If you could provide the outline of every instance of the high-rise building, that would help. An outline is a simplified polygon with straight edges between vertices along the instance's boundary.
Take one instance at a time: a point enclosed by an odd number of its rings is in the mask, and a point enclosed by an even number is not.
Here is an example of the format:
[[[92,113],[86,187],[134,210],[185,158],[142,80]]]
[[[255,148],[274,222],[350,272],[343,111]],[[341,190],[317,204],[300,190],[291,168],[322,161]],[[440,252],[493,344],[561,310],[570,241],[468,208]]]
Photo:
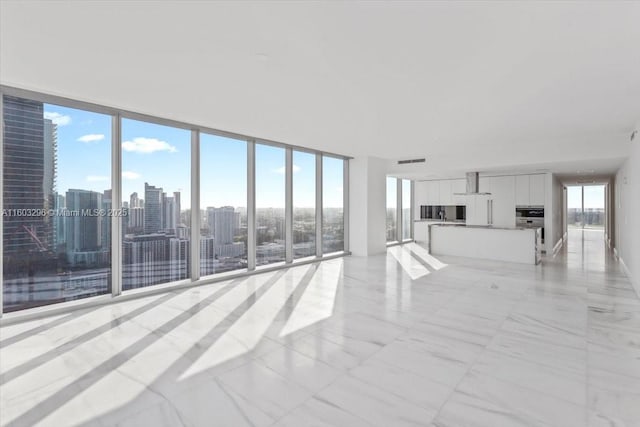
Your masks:
[[[142,233],[144,229],[144,213],[145,209],[141,207],[137,207],[133,208],[128,208],[128,225],[129,231],[133,233],[138,234]]]
[[[182,223],[181,218],[181,196],[180,192],[174,192],[173,194],[173,198],[175,203],[175,207],[176,225],[180,225]]]
[[[44,209],[48,210],[54,208],[55,204],[56,182],[57,174],[57,125],[48,119],[44,119],[43,122],[43,153],[44,157],[43,182]],[[55,219],[47,215],[43,219],[45,224],[42,238],[48,248],[52,248],[54,244],[55,228],[56,224]]]
[[[111,242],[111,216],[106,215],[101,218],[101,228],[102,240],[101,244],[102,248],[106,250],[110,250]],[[104,212],[109,212],[112,208],[112,190],[104,190],[101,206]]]
[[[163,209],[162,202],[162,188],[158,188],[145,183],[145,197],[144,220],[144,233],[149,234],[156,233],[163,229],[162,213]]]
[[[207,224],[208,222],[210,236],[214,237],[217,245],[233,243],[233,239],[237,221],[237,219],[234,208],[230,206],[219,207],[221,208],[209,207],[207,209]]]
[[[54,208],[53,227],[54,231],[53,248],[56,252],[63,251],[66,240],[66,207],[65,196],[56,193],[54,197]]]
[[[163,229],[171,233],[175,233],[176,227],[179,222],[179,217],[176,211],[176,206],[174,197],[167,197],[165,192],[163,194]]]
[[[131,208],[135,208],[140,207],[140,203],[137,192],[135,192],[130,195],[129,207]]]
[[[47,204],[47,208],[53,208],[53,202],[51,198],[55,192],[56,188],[57,168],[57,125],[48,119],[44,119],[43,122],[43,153],[44,157],[43,172],[43,195]]]
[[[145,234],[136,236],[131,236],[124,240],[123,247],[123,289],[139,288],[156,284],[184,279],[189,277],[189,241],[162,234]]]
[[[44,209],[44,176],[45,172],[43,103],[10,96],[3,96],[4,108],[3,114],[4,126],[4,156],[2,169],[4,183],[3,194],[3,208],[8,209]],[[3,218],[3,246],[5,278],[9,270],[21,275],[19,264],[25,260],[27,254],[45,251],[47,231],[44,216],[26,216],[10,215]]]
[[[83,211],[101,209],[103,196],[101,193],[87,190],[77,189],[69,189],[66,193],[66,206],[68,211],[73,212],[73,215],[66,217],[66,248],[68,253],[90,251],[97,251],[101,249],[103,237],[102,223],[104,218],[99,215],[83,214]]]

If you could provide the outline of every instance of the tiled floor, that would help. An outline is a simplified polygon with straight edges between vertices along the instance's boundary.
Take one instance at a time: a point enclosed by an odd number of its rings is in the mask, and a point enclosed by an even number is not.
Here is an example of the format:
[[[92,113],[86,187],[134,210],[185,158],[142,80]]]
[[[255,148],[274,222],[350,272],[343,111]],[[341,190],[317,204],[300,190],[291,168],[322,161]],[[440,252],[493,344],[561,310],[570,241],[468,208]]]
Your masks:
[[[0,328],[0,424],[10,426],[307,426],[563,426],[640,426],[640,301],[605,247],[601,231],[572,231],[567,246],[558,257],[534,266],[446,258],[436,260],[415,244],[391,248],[386,256],[339,259],[107,306]]]

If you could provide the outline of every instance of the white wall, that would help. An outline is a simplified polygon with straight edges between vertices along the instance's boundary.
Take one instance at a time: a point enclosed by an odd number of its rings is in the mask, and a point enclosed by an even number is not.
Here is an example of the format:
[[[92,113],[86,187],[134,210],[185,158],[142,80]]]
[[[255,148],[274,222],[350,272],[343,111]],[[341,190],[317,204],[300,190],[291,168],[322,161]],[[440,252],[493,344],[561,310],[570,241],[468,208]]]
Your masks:
[[[551,215],[551,229],[547,235],[552,249],[562,240],[564,232],[563,226],[564,204],[564,198],[563,185],[557,175],[552,175],[551,190],[551,206],[549,214]],[[548,252],[550,255],[552,252]]]
[[[640,297],[640,227],[638,223],[640,218],[640,132],[631,143],[631,154],[616,174],[614,195],[615,209],[614,225],[615,229],[615,247],[618,255],[623,263],[636,291]],[[640,131],[640,122],[636,127]]]
[[[386,252],[386,161],[382,159],[373,157],[358,157],[350,160],[349,169],[349,196],[350,200],[349,211],[350,250],[353,255],[360,256],[367,256]]]

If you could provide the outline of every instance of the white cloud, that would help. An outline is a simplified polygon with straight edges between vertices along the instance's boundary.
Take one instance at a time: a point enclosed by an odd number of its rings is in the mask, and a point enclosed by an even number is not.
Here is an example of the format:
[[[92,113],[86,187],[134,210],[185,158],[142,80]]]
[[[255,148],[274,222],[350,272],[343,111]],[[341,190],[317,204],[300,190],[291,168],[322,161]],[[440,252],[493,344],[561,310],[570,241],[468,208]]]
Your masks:
[[[146,154],[155,152],[160,151],[177,152],[176,147],[171,145],[165,141],[154,138],[137,137],[130,141],[125,141],[122,143],[122,147],[125,151],[142,153]]]
[[[122,176],[124,179],[133,180],[140,178],[141,176],[139,173],[131,171],[123,171],[122,174]]]
[[[77,139],[77,141],[87,143],[95,142],[103,140],[106,136],[103,134],[87,134]]]
[[[45,119],[49,119],[50,120],[55,124],[59,126],[64,126],[70,124],[72,120],[70,116],[61,114],[57,112],[49,112],[45,111],[43,115]]]
[[[90,175],[86,177],[86,180],[89,182],[95,182],[108,181],[111,179],[107,176],[100,176],[94,175]]]
[[[282,167],[275,169],[273,172],[284,175],[285,173],[285,166],[282,166]],[[292,167],[293,174],[294,173],[296,173],[300,171],[301,169],[300,167],[294,164]]]

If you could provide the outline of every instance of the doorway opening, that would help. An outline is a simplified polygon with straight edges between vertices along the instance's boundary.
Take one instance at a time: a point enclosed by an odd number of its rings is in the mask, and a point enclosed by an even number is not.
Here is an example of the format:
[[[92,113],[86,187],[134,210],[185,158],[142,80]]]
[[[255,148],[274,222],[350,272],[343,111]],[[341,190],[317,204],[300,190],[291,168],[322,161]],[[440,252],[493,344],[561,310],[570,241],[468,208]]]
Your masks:
[[[566,223],[568,229],[597,230],[604,232],[607,221],[606,198],[606,185],[587,185],[583,186],[567,186],[567,219]]]

